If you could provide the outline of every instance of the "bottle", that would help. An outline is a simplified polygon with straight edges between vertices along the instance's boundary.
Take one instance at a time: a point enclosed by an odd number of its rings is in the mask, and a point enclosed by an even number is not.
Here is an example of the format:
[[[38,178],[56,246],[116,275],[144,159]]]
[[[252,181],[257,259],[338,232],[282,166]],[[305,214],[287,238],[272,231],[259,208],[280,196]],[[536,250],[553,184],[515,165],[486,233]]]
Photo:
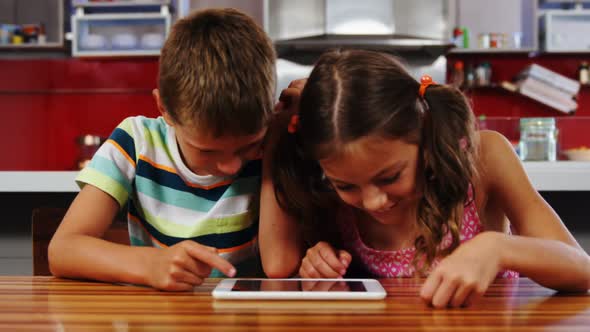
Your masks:
[[[453,31],[453,37],[452,41],[454,45],[458,48],[463,48],[464,46],[464,32],[462,28],[458,27],[455,27]]]
[[[520,159],[524,161],[555,161],[557,156],[557,132],[555,118],[522,118],[520,121],[520,144],[519,148],[520,152]]]
[[[469,38],[469,31],[466,27],[462,27],[463,36],[462,47],[464,48],[468,48],[470,47]]]
[[[590,70],[588,62],[583,61],[578,68],[578,77],[580,84],[584,85],[588,85],[590,82]]]
[[[467,89],[473,88],[475,84],[475,72],[472,63],[469,63],[465,71],[465,75],[464,88]]]
[[[451,85],[459,89],[463,87],[464,77],[464,63],[461,61],[455,61],[451,79]]]
[[[47,40],[46,37],[45,26],[42,22],[39,27],[38,40],[38,44],[45,44]]]

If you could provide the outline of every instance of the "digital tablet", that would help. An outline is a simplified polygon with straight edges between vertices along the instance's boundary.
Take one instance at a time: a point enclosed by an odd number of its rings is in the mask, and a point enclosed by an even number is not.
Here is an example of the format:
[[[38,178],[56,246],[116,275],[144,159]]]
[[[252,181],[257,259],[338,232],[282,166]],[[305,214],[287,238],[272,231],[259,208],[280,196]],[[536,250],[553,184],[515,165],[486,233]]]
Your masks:
[[[372,279],[223,279],[212,292],[212,296],[216,299],[251,299],[278,300],[376,300],[385,298],[386,293],[379,281]]]

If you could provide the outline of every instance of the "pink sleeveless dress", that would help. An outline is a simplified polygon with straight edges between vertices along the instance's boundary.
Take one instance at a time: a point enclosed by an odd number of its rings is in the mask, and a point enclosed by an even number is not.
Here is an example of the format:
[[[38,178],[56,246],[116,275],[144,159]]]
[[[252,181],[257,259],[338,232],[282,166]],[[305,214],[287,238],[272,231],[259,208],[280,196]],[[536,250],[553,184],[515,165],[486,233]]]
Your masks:
[[[354,259],[358,259],[363,267],[376,278],[414,277],[415,269],[412,263],[416,249],[413,247],[392,251],[384,251],[371,248],[364,244],[353,219],[355,214],[342,211],[340,215],[340,229],[345,249],[349,251]],[[468,197],[468,201],[465,206],[463,219],[460,231],[460,243],[464,243],[483,231],[483,227],[480,221],[477,210],[472,189],[470,185]],[[496,276],[499,278],[519,278],[517,272],[507,270],[501,272]],[[441,244],[441,248],[446,248],[451,245],[452,239],[451,234],[447,233]],[[440,260],[434,260],[432,267],[436,266]]]

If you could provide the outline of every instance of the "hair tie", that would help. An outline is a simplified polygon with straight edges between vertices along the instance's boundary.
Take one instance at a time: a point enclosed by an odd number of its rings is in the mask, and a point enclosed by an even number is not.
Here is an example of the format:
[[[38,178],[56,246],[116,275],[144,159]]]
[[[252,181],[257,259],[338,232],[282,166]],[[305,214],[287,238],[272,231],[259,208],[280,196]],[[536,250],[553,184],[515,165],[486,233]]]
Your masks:
[[[295,114],[291,116],[290,121],[288,125],[288,132],[292,134],[293,134],[297,131],[299,123],[299,115],[297,114]]]
[[[427,75],[423,75],[420,80],[419,96],[423,99],[427,88],[431,85],[435,84],[437,83],[433,81],[431,76]]]

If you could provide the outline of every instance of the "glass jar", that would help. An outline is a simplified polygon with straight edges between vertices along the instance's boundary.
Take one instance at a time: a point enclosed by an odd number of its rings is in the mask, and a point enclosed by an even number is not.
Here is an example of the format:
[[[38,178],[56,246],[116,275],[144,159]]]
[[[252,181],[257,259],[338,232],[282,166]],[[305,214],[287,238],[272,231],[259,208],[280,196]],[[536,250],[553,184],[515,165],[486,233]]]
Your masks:
[[[554,118],[522,118],[520,121],[520,159],[524,161],[556,161],[557,152],[557,130]]]

